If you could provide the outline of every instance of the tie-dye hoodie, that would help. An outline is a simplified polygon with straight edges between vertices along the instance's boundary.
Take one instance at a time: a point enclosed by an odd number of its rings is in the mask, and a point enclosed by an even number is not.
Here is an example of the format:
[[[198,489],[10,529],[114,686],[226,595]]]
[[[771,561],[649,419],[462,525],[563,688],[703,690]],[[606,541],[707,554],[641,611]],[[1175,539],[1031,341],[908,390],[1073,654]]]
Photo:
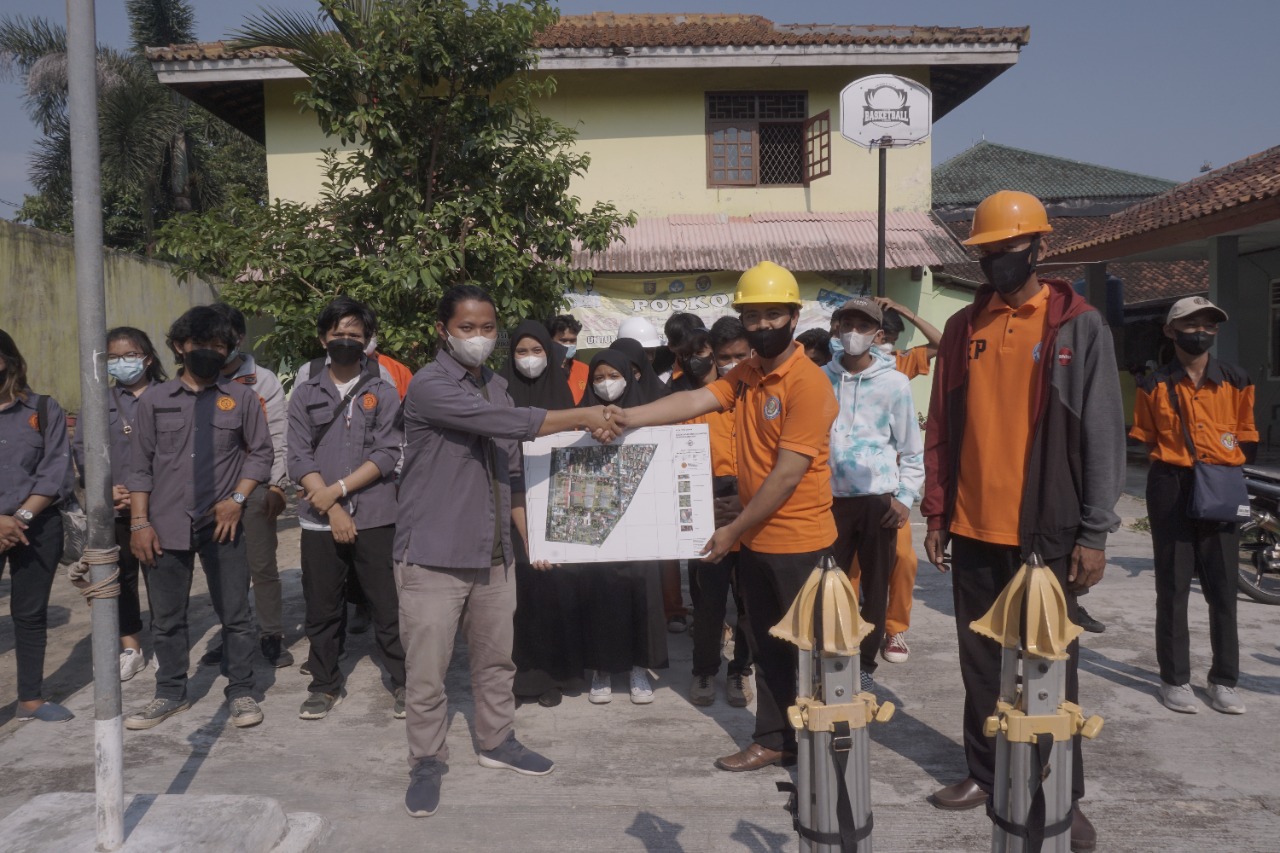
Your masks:
[[[839,408],[836,420],[831,428],[830,459],[833,495],[837,497],[890,494],[909,508],[918,498],[924,483],[923,446],[908,378],[896,370],[893,358],[874,348],[872,364],[858,374],[850,374],[835,357],[824,368],[836,394]]]

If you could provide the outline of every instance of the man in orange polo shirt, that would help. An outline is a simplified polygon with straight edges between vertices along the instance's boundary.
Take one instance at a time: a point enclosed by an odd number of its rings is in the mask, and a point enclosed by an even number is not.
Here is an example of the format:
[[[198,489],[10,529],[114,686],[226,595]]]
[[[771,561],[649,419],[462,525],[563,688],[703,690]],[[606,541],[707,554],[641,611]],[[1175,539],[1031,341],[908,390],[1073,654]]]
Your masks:
[[[757,669],[757,719],[752,743],[745,749],[717,760],[716,766],[727,771],[747,771],[795,760],[795,733],[785,716],[796,695],[797,655],[795,648],[767,633],[782,618],[821,557],[829,553],[836,536],[828,460],[829,434],[838,407],[829,380],[792,340],[801,305],[798,285],[792,273],[768,260],[745,272],[737,284],[734,302],[754,355],[704,388],[676,393],[648,405],[625,410],[610,406],[610,414],[619,429],[677,423],[718,411],[733,412],[736,436],[738,488],[744,510],[736,518],[716,530],[704,549],[705,561],[718,562],[739,543],[738,579],[748,622],[748,640]]]
[[[1199,704],[1190,686],[1190,658],[1187,610],[1192,577],[1198,574],[1203,595],[1208,605],[1212,664],[1207,676],[1211,708],[1225,714],[1243,714],[1246,708],[1234,690],[1240,673],[1236,617],[1239,524],[1196,521],[1188,516],[1188,500],[1194,483],[1194,463],[1237,467],[1245,464],[1259,438],[1254,421],[1254,388],[1245,370],[1212,357],[1209,351],[1227,314],[1203,296],[1181,298],[1171,308],[1163,332],[1175,342],[1175,359],[1142,379],[1135,401],[1133,438],[1148,444],[1150,463],[1146,495],[1154,550],[1156,597],[1156,650],[1161,679],[1158,696],[1164,706],[1181,713],[1197,713]]]
[[[571,314],[557,315],[546,322],[546,326],[554,341],[566,348],[566,353],[563,367],[575,404],[580,403],[588,383],[588,365],[575,358],[577,351],[577,340],[582,327],[580,322]]]
[[[1124,473],[1124,419],[1111,337],[1101,318],[1065,281],[1038,279],[1035,270],[1042,235],[1051,231],[1043,205],[1027,193],[1001,191],[985,199],[977,208],[968,245],[977,246],[988,284],[946,324],[935,370],[925,449],[926,485],[921,511],[928,521],[925,553],[942,572],[951,565],[961,673],[965,687],[964,744],[969,773],[964,781],[938,790],[931,799],[941,809],[970,809],[985,803],[994,781],[994,740],[984,735],[983,722],[997,707],[1002,653],[997,643],[970,630],[970,622],[982,617],[1030,554],[1038,554],[1057,576],[1066,593],[1068,616],[1076,617],[1076,593],[1096,584],[1104,573],[1106,536],[1119,526],[1115,511]],[[1076,805],[1070,830],[1072,850],[1093,850],[1097,834]],[[1071,643],[1064,698],[1078,700],[1078,643]],[[1073,802],[1085,794],[1078,737],[1072,764]],[[951,540],[950,562],[944,551]]]

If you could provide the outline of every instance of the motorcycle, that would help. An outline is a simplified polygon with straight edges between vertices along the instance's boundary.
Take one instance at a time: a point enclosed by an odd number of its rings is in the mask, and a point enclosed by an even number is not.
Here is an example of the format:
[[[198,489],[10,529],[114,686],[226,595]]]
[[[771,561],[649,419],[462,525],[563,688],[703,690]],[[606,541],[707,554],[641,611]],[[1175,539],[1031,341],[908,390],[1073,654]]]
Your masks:
[[[1254,600],[1269,604],[1280,604],[1280,468],[1264,466],[1246,465],[1243,470],[1249,495],[1251,514],[1250,520],[1240,525],[1240,548],[1239,581],[1241,589]]]

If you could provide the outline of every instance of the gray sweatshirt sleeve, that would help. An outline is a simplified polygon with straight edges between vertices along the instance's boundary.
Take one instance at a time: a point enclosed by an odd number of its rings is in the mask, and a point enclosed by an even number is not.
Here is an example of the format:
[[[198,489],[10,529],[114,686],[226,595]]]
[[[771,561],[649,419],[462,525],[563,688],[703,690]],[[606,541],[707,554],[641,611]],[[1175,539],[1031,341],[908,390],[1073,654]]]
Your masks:
[[[1081,398],[1079,404],[1083,482],[1080,530],[1077,535],[1077,545],[1104,550],[1108,534],[1118,529],[1121,520],[1114,510],[1121,494],[1125,469],[1125,442],[1124,413],[1111,333],[1097,313],[1080,317],[1092,322],[1078,324],[1080,336],[1086,360]]]
[[[263,401],[268,428],[273,448],[273,458],[270,479],[265,485],[285,485],[288,479],[287,468],[287,406],[283,387],[275,373],[258,365],[257,370],[257,390]]]

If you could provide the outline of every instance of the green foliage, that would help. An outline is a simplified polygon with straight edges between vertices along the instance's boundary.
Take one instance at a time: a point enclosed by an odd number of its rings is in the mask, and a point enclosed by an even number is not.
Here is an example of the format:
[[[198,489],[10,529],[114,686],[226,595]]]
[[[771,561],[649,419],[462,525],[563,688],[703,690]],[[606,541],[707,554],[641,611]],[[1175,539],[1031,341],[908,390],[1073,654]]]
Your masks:
[[[133,41],[127,54],[102,45],[98,51],[99,118],[104,216],[104,241],[107,245],[150,254],[156,225],[176,212],[208,209],[222,201],[232,189],[262,198],[266,195],[265,156],[261,146],[159,83],[142,53],[147,45],[193,41],[195,16],[187,0],[126,0]],[[43,133],[32,154],[30,176],[37,193],[26,197],[16,218],[48,230],[71,231],[70,147],[66,110],[65,28],[40,18],[0,17],[0,75],[23,80],[26,112]]]
[[[574,243],[602,251],[634,217],[604,203],[587,210],[569,192],[570,182],[588,169],[588,158],[572,148],[576,133],[539,113],[535,99],[552,92],[553,82],[531,80],[535,34],[556,21],[558,14],[545,0],[470,3],[460,0],[321,0],[324,29],[299,13],[269,11],[248,20],[237,36],[236,47],[284,47],[293,51],[288,60],[307,73],[312,85],[297,98],[330,137],[353,150],[325,152],[322,195],[314,206],[279,201],[262,207],[240,196],[217,211],[174,219],[162,230],[160,246],[188,272],[228,280],[222,296],[245,310],[275,317],[277,329],[260,343],[270,354],[292,364],[319,352],[312,322],[325,301],[340,293],[369,303],[380,314],[380,349],[416,368],[430,357],[434,336],[432,317],[441,292],[455,283],[476,282],[491,291],[504,326],[557,311],[569,286],[585,283],[590,273],[570,267]]]

